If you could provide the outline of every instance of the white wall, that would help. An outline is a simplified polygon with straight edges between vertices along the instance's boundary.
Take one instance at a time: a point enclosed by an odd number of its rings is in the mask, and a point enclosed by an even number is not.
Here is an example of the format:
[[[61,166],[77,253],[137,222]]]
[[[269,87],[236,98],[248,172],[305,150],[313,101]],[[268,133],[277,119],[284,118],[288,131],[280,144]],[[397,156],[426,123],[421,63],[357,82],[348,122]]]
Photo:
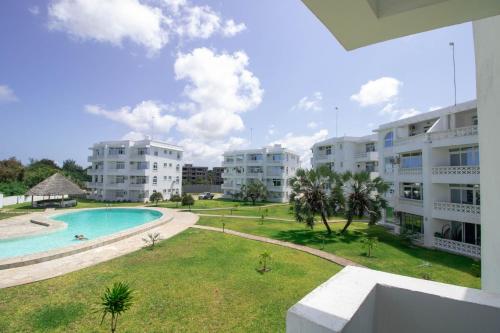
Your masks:
[[[31,196],[10,196],[1,198],[2,194],[0,194],[0,209],[4,206],[14,205],[20,203],[31,202],[32,198]],[[34,196],[32,201],[39,201],[49,199],[59,199],[62,197],[60,196]]]
[[[480,176],[481,182],[481,228],[482,244],[481,248],[482,260],[482,288],[489,291],[500,292],[500,222],[498,218],[498,209],[500,202],[500,174],[497,169],[500,164],[500,155],[498,151],[498,132],[500,125],[500,47],[499,39],[500,25],[500,16],[497,16],[473,22],[474,31],[476,66],[477,98],[478,109],[480,158],[481,172]]]

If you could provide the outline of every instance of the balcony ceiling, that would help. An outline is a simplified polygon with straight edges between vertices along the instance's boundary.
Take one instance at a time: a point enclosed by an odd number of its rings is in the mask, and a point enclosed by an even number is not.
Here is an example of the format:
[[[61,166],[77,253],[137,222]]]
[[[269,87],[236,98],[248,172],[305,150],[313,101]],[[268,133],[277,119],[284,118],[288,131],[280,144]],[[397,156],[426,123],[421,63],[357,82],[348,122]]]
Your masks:
[[[321,0],[302,0],[305,4],[318,18],[347,50],[350,50],[383,41],[434,29],[493,16],[500,15],[500,1],[496,0],[333,0],[329,1]]]

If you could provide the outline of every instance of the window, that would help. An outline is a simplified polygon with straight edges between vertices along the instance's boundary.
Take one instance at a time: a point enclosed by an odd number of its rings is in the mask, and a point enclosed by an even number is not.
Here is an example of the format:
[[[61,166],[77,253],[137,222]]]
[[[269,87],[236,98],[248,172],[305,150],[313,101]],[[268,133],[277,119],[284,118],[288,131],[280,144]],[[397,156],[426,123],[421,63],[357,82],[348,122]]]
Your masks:
[[[274,186],[282,186],[282,180],[280,179],[272,179],[273,185]]]
[[[148,169],[148,162],[137,162],[137,169],[140,170]]]
[[[153,164],[153,171],[157,171],[158,169],[158,164],[159,163],[155,162]]]
[[[138,155],[147,155],[148,153],[148,148],[138,148]]]
[[[402,186],[402,192],[401,194],[403,198],[407,199],[418,200],[422,200],[423,198],[422,184],[420,183],[403,183]]]
[[[365,147],[365,151],[368,152],[375,152],[375,143],[367,143]]]
[[[248,156],[248,160],[253,161],[261,161],[262,159],[262,154],[251,154]]]
[[[331,155],[332,153],[332,146],[326,146],[325,153],[325,155]]]
[[[472,146],[470,147],[465,147],[453,149],[449,149],[450,157],[450,166],[475,166],[479,165],[479,146]]]
[[[164,180],[167,180],[167,176],[164,176]]]
[[[343,162],[340,162],[340,168],[343,168]]]
[[[121,184],[125,183],[125,176],[116,176],[115,181],[116,184]]]
[[[113,148],[109,148],[109,155],[124,155],[125,153],[125,148],[121,147],[111,147]]]
[[[394,136],[393,132],[389,132],[385,135],[384,140],[384,147],[386,148],[393,147],[393,136]]]
[[[403,154],[401,157],[401,168],[421,168],[422,166],[422,154],[421,152],[417,152],[415,153]]]
[[[451,227],[449,237],[451,240],[477,245],[481,245],[481,234],[480,225],[470,223],[451,221]]]
[[[392,174],[394,171],[394,158],[392,157],[385,157],[384,160],[384,172],[387,174]]]
[[[339,145],[340,150],[344,149],[343,148],[343,144],[341,142]]]
[[[155,150],[154,152],[154,156],[158,156],[158,151]]]
[[[365,169],[366,172],[375,172],[376,165],[375,162],[366,162]]]
[[[453,203],[465,204],[476,205],[480,205],[480,187],[481,186],[477,185],[450,184],[450,201]]]
[[[125,169],[125,162],[116,162],[116,169],[121,169],[119,170],[124,169]]]
[[[157,185],[157,176],[153,176],[152,183],[153,185]]]
[[[422,216],[405,213],[401,213],[401,223],[403,230],[412,233],[418,233],[423,234],[424,232],[424,227],[423,220]]]
[[[472,122],[474,126],[477,126],[478,124],[478,117],[479,116],[476,115],[472,116]]]
[[[166,163],[164,163],[163,166],[165,168],[169,165]]]

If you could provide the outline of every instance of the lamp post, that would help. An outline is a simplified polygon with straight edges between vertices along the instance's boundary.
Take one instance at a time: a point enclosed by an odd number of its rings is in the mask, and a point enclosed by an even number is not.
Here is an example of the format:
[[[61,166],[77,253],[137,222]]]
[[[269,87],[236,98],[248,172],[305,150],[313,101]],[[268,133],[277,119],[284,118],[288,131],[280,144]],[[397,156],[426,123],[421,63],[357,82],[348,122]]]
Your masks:
[[[338,136],[338,110],[339,110],[337,106],[335,106],[336,116],[336,129],[335,134],[337,138]]]
[[[454,42],[450,42],[449,45],[451,46],[452,50],[453,69],[453,73],[454,91],[454,104],[456,107],[457,102],[456,83],[456,73],[455,54],[455,46]]]

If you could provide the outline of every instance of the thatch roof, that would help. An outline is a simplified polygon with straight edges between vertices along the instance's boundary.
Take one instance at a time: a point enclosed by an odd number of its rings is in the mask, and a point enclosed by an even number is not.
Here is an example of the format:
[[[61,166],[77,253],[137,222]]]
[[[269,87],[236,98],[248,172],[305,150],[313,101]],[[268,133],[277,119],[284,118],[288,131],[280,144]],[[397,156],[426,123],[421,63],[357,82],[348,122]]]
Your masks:
[[[54,174],[43,181],[36,185],[27,192],[26,195],[32,196],[65,195],[82,195],[86,193],[77,185],[59,173]]]

